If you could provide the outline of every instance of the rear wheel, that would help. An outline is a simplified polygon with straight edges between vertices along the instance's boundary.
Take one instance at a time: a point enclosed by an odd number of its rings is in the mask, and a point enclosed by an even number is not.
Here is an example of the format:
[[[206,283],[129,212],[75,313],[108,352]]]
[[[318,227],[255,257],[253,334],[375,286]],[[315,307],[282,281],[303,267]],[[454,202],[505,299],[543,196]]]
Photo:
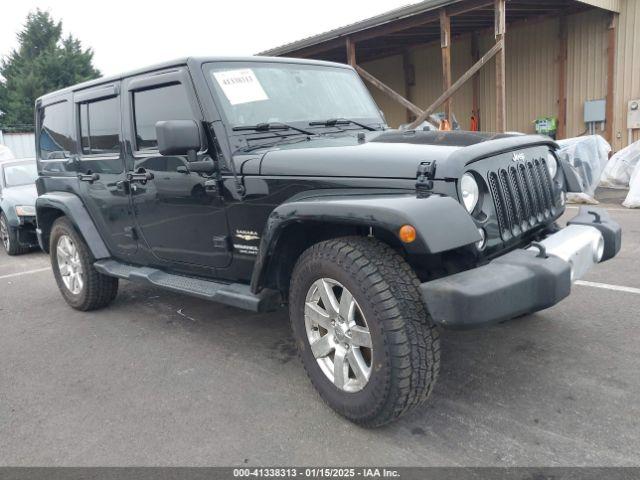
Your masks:
[[[11,227],[3,211],[0,215],[0,240],[7,254],[12,256],[27,253],[30,247],[19,244],[17,228]]]
[[[78,310],[87,311],[98,309],[107,305],[116,297],[118,288],[118,279],[106,276],[96,271],[93,265],[94,260],[84,240],[66,217],[61,217],[54,222],[50,237],[50,256],[55,279],[62,294],[69,305]]]
[[[419,282],[410,266],[391,248],[371,238],[348,237],[319,243],[302,254],[294,269],[290,292],[290,315],[293,332],[303,364],[311,381],[324,400],[340,414],[359,424],[372,427],[382,425],[394,420],[425,401],[434,386],[439,368],[439,347],[438,332],[428,316],[418,289]]]

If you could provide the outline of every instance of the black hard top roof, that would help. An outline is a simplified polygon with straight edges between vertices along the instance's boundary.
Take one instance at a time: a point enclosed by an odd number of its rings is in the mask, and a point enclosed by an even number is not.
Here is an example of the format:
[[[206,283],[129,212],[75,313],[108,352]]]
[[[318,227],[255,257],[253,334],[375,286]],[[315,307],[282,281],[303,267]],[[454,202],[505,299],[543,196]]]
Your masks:
[[[84,82],[62,89],[48,93],[38,98],[38,101],[43,100],[66,93],[80,90],[124,79],[130,77],[159,70],[187,65],[197,66],[205,63],[222,62],[247,62],[292,63],[315,65],[321,65],[334,67],[351,68],[344,64],[325,61],[307,59],[280,57],[254,56],[249,56],[241,57],[185,57],[153,65],[127,72]]]

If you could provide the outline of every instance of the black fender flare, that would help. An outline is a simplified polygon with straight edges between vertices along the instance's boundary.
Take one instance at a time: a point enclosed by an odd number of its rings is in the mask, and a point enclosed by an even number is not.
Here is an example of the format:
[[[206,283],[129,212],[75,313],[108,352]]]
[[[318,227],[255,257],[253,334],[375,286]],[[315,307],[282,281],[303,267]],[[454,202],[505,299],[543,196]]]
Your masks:
[[[476,224],[463,206],[453,198],[435,195],[425,198],[419,198],[414,194],[395,194],[321,195],[294,200],[283,204],[274,209],[267,220],[253,272],[251,283],[252,291],[259,292],[263,286],[264,276],[269,267],[270,260],[278,247],[280,236],[289,224],[309,222],[339,224],[354,226],[380,228],[397,235],[400,228],[407,224],[415,227],[417,234],[416,242],[403,245],[408,254],[437,254],[475,243],[481,240]]]
[[[53,210],[59,211],[71,221],[83,237],[89,248],[93,256],[96,260],[110,258],[111,255],[100,235],[92,219],[83,204],[81,199],[75,194],[67,192],[50,192],[39,196],[36,201],[36,216],[38,228],[38,238],[42,249],[48,253],[48,241],[50,234],[53,221],[56,217],[52,221],[50,213]]]

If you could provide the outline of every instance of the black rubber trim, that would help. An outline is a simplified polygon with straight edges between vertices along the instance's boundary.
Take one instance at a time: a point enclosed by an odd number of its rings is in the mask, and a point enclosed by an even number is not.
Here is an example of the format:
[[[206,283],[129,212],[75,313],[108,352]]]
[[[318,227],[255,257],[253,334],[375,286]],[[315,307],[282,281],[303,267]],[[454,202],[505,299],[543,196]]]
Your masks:
[[[516,250],[493,261],[487,265],[454,275],[422,284],[420,288],[426,305],[435,323],[447,328],[456,329],[470,329],[484,326],[548,308],[556,304],[569,295],[571,288],[571,269],[568,263],[554,255],[544,259],[537,251]]]
[[[610,259],[617,255],[621,248],[622,236],[622,230],[618,223],[611,219],[607,211],[601,208],[597,208],[586,206],[580,207],[578,215],[568,222],[568,225],[584,225],[593,227],[599,230],[603,236],[605,244],[604,253],[602,262]]]

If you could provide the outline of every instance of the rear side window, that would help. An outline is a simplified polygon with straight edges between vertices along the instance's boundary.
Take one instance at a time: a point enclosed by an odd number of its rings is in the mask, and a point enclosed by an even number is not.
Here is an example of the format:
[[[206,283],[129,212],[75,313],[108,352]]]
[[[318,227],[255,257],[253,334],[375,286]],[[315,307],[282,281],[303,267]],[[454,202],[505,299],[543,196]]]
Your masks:
[[[80,125],[82,153],[86,155],[109,154],[114,154],[119,153],[120,149],[119,145],[120,137],[120,106],[118,96],[106,99],[80,104]]]
[[[157,140],[155,126],[158,121],[169,120],[190,120],[194,117],[184,85],[180,84],[166,86],[134,92],[133,97],[135,130],[137,150],[153,150],[157,148]]]
[[[68,102],[64,101],[63,102],[52,104],[45,107],[40,111],[39,156],[42,160],[62,159],[67,158],[73,149],[74,141],[72,132],[71,111]]]

